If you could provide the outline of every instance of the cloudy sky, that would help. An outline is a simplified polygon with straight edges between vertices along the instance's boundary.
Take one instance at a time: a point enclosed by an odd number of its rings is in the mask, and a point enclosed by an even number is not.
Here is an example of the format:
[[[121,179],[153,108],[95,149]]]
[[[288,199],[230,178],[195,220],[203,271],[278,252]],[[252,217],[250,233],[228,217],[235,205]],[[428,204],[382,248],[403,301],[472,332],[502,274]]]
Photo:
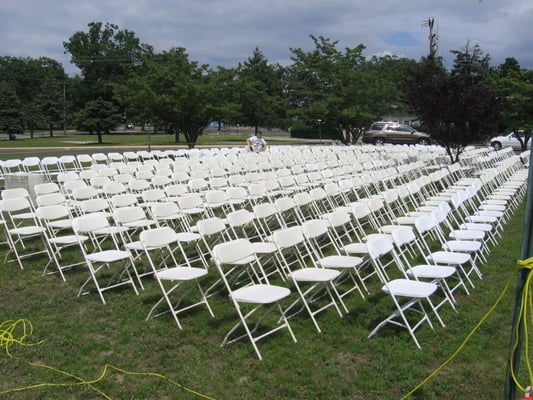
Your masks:
[[[428,52],[428,28],[422,27],[424,21],[434,16],[439,52],[449,66],[453,59],[450,50],[463,48],[467,42],[479,44],[483,51],[490,54],[493,65],[498,65],[507,57],[515,57],[523,68],[533,69],[533,0],[528,0],[261,0],[0,0],[0,56],[33,57],[45,56],[58,60],[70,74],[76,72],[62,46],[76,31],[87,31],[88,22],[110,22],[134,32],[142,42],[152,45],[157,52],[176,47],[185,47],[191,59],[214,67],[218,65],[232,67],[249,58],[255,47],[259,48],[271,63],[290,64],[291,48],[313,49],[313,43],[308,35],[323,36],[339,42],[338,48],[354,47],[360,44],[366,45],[365,56],[369,57],[374,54],[392,54],[417,59]]]

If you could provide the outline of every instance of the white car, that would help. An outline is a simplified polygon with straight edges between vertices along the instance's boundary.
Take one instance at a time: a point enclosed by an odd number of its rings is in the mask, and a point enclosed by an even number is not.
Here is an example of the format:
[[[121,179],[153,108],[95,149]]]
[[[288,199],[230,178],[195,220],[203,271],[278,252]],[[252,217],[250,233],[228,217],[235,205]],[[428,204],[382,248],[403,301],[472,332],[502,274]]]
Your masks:
[[[522,149],[520,142],[516,136],[524,137],[524,131],[518,131],[518,133],[512,132],[508,134],[503,136],[499,136],[491,138],[488,143],[496,150],[500,150],[501,148],[510,147],[517,151],[521,151]],[[527,148],[530,149],[531,147],[531,143],[532,139],[530,138],[527,144]]]

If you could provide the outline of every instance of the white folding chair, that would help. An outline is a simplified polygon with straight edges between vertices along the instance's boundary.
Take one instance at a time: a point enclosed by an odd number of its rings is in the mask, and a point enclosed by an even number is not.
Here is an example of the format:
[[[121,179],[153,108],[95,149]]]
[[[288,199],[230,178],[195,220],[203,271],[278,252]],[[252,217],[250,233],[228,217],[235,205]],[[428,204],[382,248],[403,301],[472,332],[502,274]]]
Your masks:
[[[297,342],[280,302],[290,296],[290,289],[270,284],[264,274],[250,242],[246,239],[237,239],[228,242],[215,245],[213,249],[215,264],[222,280],[228,291],[229,297],[239,317],[239,321],[225,336],[222,345],[229,344],[246,337],[251,343],[260,361],[262,357],[256,342],[282,329],[287,329],[293,341]],[[263,329],[268,315],[275,309],[277,309],[279,317],[274,320],[275,326],[266,330]],[[244,328],[245,333],[236,337],[232,337],[240,327]],[[269,307],[262,315],[258,314],[264,307]],[[232,279],[235,274],[243,279]],[[243,280],[245,276],[250,278],[247,281]]]
[[[372,337],[382,328],[388,324],[406,328],[419,350],[421,347],[414,333],[423,323],[427,323],[433,330],[433,325],[424,307],[422,301],[426,301],[437,317],[440,323],[444,326],[444,324],[433,304],[430,298],[438,289],[438,286],[432,283],[400,278],[398,279],[388,280],[383,272],[384,265],[387,261],[388,257],[392,256],[395,263],[398,259],[394,250],[394,246],[390,237],[386,235],[376,235],[368,240],[367,244],[370,257],[383,282],[382,291],[390,296],[395,306],[395,311],[376,326],[371,332],[368,337]],[[407,313],[418,315],[418,319],[413,321],[408,317]]]
[[[103,232],[108,232],[110,227],[107,217],[102,213],[93,213],[74,218],[72,223],[74,233],[80,238],[84,236],[88,236],[89,240],[83,241],[79,240],[79,246],[84,257],[89,271],[89,277],[81,286],[78,293],[79,296],[90,293],[84,289],[92,282],[103,304],[105,304],[104,292],[114,288],[126,285],[131,285],[135,293],[138,294],[137,288],[133,279],[131,272],[132,268],[135,274],[137,274],[135,267],[131,252],[120,249],[118,242],[112,230],[109,235],[111,240],[107,241],[105,249],[101,246],[101,242],[100,238]],[[111,276],[103,273],[107,270],[111,272]],[[140,284],[140,279],[137,275],[137,279]],[[108,282],[101,283],[104,279]]]
[[[424,255],[425,253],[412,227],[402,226],[392,232],[391,236],[396,247],[398,254],[402,261],[401,267],[403,266],[408,277],[418,280],[429,280],[442,288],[446,296],[441,303],[436,306],[437,309],[448,301],[454,310],[456,301],[453,293],[461,287],[468,296],[469,292],[457,268],[453,266],[446,266],[435,264],[418,264],[412,265],[408,247],[413,246],[418,250],[414,255]],[[448,282],[453,280],[455,283],[452,287]]]
[[[177,240],[177,236],[174,230],[168,226],[146,230],[140,233],[139,238],[153,272],[154,277],[157,281],[163,295],[161,299],[152,307],[146,319],[157,316],[170,311],[179,329],[183,328],[178,318],[178,314],[201,305],[205,305],[210,315],[214,318],[214,315],[203,290],[199,283],[199,279],[207,275],[208,271],[204,268],[199,268],[180,265],[174,256],[174,252],[172,246],[176,244]],[[200,295],[200,299],[193,303],[182,304],[182,302],[195,286]],[[162,302],[166,302],[168,310],[162,313],[154,314]],[[190,287],[182,293],[177,292],[188,283],[191,283]],[[177,301],[174,301],[170,296],[177,297]]]
[[[88,236],[74,234],[72,230],[72,216],[69,208],[66,204],[40,205],[36,210],[36,216],[47,230],[46,244],[49,246],[51,256],[43,270],[43,275],[47,273],[50,264],[55,263],[57,270],[62,280],[65,281],[63,271],[81,265],[85,265],[85,259],[79,260],[71,260],[77,258],[77,252],[70,252],[67,256],[62,254],[63,250],[71,249],[88,240]]]
[[[0,199],[0,219],[4,221],[3,225],[5,230],[6,239],[9,246],[9,251],[5,254],[4,263],[11,261],[17,262],[21,269],[24,269],[22,260],[41,254],[45,254],[48,259],[52,259],[47,242],[48,238],[45,229],[38,221],[28,198],[24,197],[14,197]],[[12,253],[14,259],[9,258]]]
[[[459,269],[463,276],[469,283],[473,287],[475,287],[470,277],[475,272],[481,280],[482,275],[470,254],[442,250],[432,251],[429,242],[431,233],[437,235],[437,223],[431,215],[423,215],[415,219],[415,227],[419,237],[421,244],[425,250],[424,256],[427,262],[442,265],[454,266]]]
[[[306,221],[302,224],[302,231],[309,244],[310,250],[314,253],[315,259],[318,265],[324,268],[329,268],[341,271],[342,275],[336,280],[337,290],[341,299],[354,291],[358,291],[362,298],[365,297],[360,286],[361,284],[367,290],[359,271],[364,262],[363,258],[341,254],[335,243],[335,240],[331,232],[329,222],[325,219],[314,219]],[[345,307],[345,312],[350,312]]]
[[[303,234],[301,226],[295,226],[275,231],[271,237],[278,249],[278,256],[285,274],[293,283],[299,296],[286,310],[286,314],[300,304],[299,309],[291,314],[291,317],[305,310],[308,314],[318,332],[322,332],[315,316],[330,307],[334,307],[341,318],[343,315],[337,303],[341,303],[346,310],[346,308],[335,286],[336,279],[341,275],[340,271],[321,267],[310,250]]]

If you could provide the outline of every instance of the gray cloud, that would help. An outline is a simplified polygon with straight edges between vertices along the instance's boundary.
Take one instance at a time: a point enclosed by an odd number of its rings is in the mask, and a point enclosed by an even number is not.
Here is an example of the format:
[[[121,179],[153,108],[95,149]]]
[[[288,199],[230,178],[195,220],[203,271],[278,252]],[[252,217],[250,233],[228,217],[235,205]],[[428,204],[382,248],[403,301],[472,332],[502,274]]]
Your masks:
[[[490,54],[495,66],[508,57],[515,57],[524,68],[533,68],[533,52],[530,47],[531,32],[530,23],[533,19],[533,3],[529,0],[446,0],[442,1],[412,0],[408,2],[396,0],[382,0],[371,2],[359,0],[211,0],[3,0],[0,4],[0,55],[27,57],[48,56],[61,62],[69,72],[73,71],[68,54],[64,54],[63,42],[77,31],[86,31],[88,22],[96,21],[116,23],[120,28],[133,31],[142,42],[151,44],[157,52],[178,46],[186,48],[191,59],[212,65],[235,66],[249,57],[255,47],[259,47],[270,62],[288,63],[292,54],[290,48],[312,49],[312,42],[308,35],[323,36],[339,41],[339,48],[354,47],[362,43],[366,46],[365,55],[388,53],[418,59],[428,52],[428,29],[421,26],[424,20],[434,16],[439,40],[439,53],[450,63],[453,57],[448,51],[462,48],[468,41],[479,44],[484,51]]]

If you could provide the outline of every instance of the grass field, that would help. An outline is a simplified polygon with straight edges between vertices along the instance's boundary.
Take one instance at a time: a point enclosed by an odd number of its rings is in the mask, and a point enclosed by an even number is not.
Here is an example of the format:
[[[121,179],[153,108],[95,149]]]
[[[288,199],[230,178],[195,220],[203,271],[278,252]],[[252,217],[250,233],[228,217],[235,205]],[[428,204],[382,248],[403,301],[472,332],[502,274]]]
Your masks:
[[[514,293],[524,212],[523,205],[507,225],[503,239],[490,253],[489,262],[481,266],[484,275],[470,295],[458,294],[458,313],[449,308],[442,309],[441,314],[447,325],[444,329],[435,323],[435,331],[424,326],[416,333],[423,349],[417,349],[406,331],[387,326],[371,339],[366,336],[378,322],[392,311],[392,302],[381,293],[379,284],[375,279],[370,285],[371,295],[364,300],[355,294],[346,299],[351,312],[342,319],[331,309],[318,317],[323,332],[319,335],[303,312],[290,321],[298,341],[294,344],[285,330],[259,343],[264,360],[258,362],[249,343],[245,340],[220,348],[224,334],[238,319],[225,294],[209,298],[216,318],[211,318],[204,309],[196,309],[180,318],[185,328],[179,331],[168,314],[145,322],[146,314],[158,297],[159,289],[151,278],[144,278],[146,289],[137,296],[129,289],[111,291],[106,293],[107,305],[103,305],[95,293],[77,298],[76,292],[88,274],[82,267],[66,272],[66,283],[54,275],[41,276],[45,260],[37,258],[28,261],[23,271],[13,263],[0,263],[0,321],[26,319],[32,323],[34,332],[27,332],[23,346],[5,341],[5,335],[1,338],[4,349],[0,357],[0,399],[90,399],[94,398],[135,399],[400,399],[443,363],[461,346],[461,351],[437,374],[410,398],[417,399],[502,399],[514,300]],[[463,348],[462,343],[506,288],[504,298]],[[12,332],[17,339],[23,334],[20,326]],[[102,375],[107,364],[123,370],[109,369]],[[526,370],[522,368],[520,378],[524,384]],[[6,247],[2,245],[0,255],[3,259]]]

